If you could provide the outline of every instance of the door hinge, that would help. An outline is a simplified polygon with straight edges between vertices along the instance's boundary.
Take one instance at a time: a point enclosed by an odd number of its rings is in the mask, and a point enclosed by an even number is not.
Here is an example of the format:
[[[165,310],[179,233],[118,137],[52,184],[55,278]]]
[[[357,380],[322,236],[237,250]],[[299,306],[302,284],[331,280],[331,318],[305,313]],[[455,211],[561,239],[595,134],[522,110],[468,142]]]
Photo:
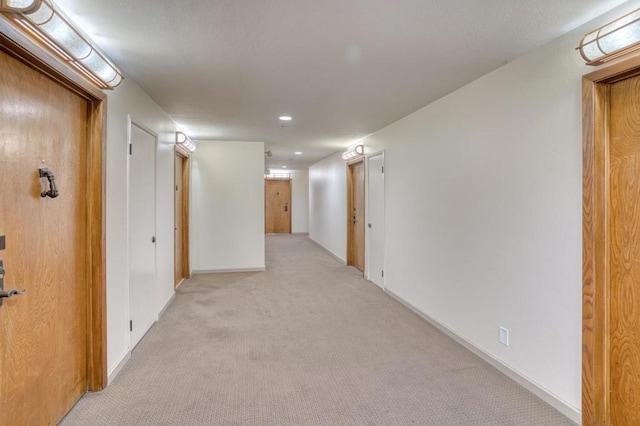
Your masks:
[[[384,277],[384,270],[382,270],[381,276]]]
[[[178,185],[176,185],[175,188],[176,191],[178,191]]]
[[[133,331],[133,322],[134,321],[130,320],[130,331]]]
[[[384,174],[384,167],[385,166],[381,167],[382,171],[382,174]]]
[[[132,155],[132,144],[129,144],[129,155]]]

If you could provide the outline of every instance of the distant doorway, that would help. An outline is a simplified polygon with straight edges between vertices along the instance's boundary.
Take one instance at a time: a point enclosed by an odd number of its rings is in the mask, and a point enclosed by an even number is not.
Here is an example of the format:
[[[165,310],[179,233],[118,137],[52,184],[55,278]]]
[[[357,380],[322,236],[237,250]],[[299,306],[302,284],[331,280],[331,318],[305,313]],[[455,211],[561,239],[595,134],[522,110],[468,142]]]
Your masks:
[[[347,194],[348,198],[347,249],[347,264],[356,268],[364,273],[365,263],[365,216],[364,212],[365,204],[365,170],[364,161],[359,161],[348,165],[347,181],[348,183]]]
[[[265,233],[270,234],[279,234],[283,233],[287,234],[291,233],[291,179],[271,179],[267,178],[265,181]]]

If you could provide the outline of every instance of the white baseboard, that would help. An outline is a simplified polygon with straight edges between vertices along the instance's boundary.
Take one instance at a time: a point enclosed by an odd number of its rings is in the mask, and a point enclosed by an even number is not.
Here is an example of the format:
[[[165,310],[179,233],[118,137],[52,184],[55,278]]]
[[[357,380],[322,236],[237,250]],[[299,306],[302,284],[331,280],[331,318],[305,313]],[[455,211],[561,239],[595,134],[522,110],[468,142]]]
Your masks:
[[[266,267],[259,267],[257,268],[248,268],[226,269],[222,269],[200,270],[193,270],[192,273],[194,275],[207,274],[216,273],[220,273],[243,272],[262,272],[266,271]]]
[[[124,366],[129,360],[131,357],[131,351],[127,350],[120,358],[111,372],[108,373],[107,385],[110,385],[115,378],[120,372]]]
[[[328,249],[316,241],[309,237],[309,240],[315,244],[318,247],[331,256],[339,262],[344,265],[346,265],[346,260],[344,260]]]
[[[522,373],[505,364],[471,342],[460,336],[455,332],[435,319],[426,314],[404,299],[390,290],[385,288],[384,292],[402,304],[422,318],[491,365],[498,370],[522,386],[553,407],[574,422],[579,425],[581,424],[581,411],[543,387]]]

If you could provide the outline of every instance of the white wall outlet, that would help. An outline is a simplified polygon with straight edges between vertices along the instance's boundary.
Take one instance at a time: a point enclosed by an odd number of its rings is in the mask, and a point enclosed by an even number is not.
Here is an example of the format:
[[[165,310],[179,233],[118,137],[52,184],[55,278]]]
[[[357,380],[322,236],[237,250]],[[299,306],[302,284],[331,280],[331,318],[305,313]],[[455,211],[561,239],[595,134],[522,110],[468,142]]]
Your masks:
[[[509,331],[507,328],[500,326],[499,329],[499,342],[505,346],[509,346]]]

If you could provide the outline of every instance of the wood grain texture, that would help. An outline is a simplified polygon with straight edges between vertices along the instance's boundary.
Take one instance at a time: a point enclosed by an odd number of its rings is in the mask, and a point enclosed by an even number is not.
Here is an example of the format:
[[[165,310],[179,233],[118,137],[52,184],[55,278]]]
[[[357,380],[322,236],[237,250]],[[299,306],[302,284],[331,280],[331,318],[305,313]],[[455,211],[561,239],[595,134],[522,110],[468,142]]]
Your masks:
[[[107,385],[107,335],[106,312],[106,206],[105,163],[107,108],[107,99],[93,99],[88,101],[88,123],[89,127],[87,145],[87,191],[86,195],[87,205],[87,221],[88,243],[87,248],[90,259],[87,280],[88,291],[87,296],[87,310],[88,390],[97,391],[104,389]]]
[[[611,423],[616,424],[640,424],[640,143],[640,77],[633,77],[611,85],[610,108],[609,160],[610,167],[608,232],[610,288],[610,345],[609,356]]]
[[[365,184],[364,161],[359,161],[348,165],[348,206],[347,239],[347,264],[353,266],[363,272],[365,267],[365,225],[364,202]]]
[[[608,100],[609,86],[605,84],[597,84],[584,78],[583,83],[583,343],[582,394],[583,424],[603,425],[607,416],[608,400],[607,384],[608,324],[607,315],[608,281],[606,271],[607,263],[606,254],[607,246],[605,242],[606,228],[605,218],[606,208],[605,198],[608,173],[606,169],[606,133],[608,117]]]
[[[589,80],[583,79],[583,88],[582,92],[583,100],[583,262],[582,331],[582,419],[584,425],[595,425],[595,395],[595,367],[594,360],[595,338],[595,317],[594,313],[595,301],[595,261],[594,250],[595,242],[594,215],[595,205],[594,188],[595,156],[593,130],[593,122],[595,118],[594,103],[595,84]]]
[[[7,300],[0,309],[0,424],[56,424],[87,389],[87,266],[90,262],[87,229],[87,133],[88,105],[85,100],[20,62],[4,54],[0,54],[0,128],[4,129],[0,134],[0,207],[7,236],[7,250],[0,252],[7,271],[5,283],[8,288],[26,288],[27,294]],[[60,196],[54,199],[40,197],[42,185],[37,172],[42,165],[50,168],[55,174]]]
[[[291,179],[265,179],[265,233],[291,233],[291,213],[292,209],[291,200]]]

